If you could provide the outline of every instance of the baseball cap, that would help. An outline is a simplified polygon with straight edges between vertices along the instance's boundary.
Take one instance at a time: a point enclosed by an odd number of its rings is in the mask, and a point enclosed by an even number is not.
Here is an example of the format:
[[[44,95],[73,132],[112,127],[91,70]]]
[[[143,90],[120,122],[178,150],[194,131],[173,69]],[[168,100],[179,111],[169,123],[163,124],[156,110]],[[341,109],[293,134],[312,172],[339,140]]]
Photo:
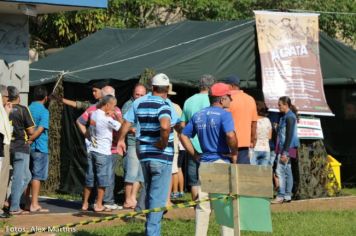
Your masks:
[[[240,78],[236,75],[231,75],[227,77],[224,81],[227,85],[228,84],[239,85],[240,83]]]
[[[169,79],[167,75],[162,73],[158,73],[160,74],[156,74],[152,79],[152,85],[155,86],[169,86]]]
[[[215,97],[219,97],[227,95],[231,95],[230,86],[224,83],[215,83],[210,89],[210,95]]]
[[[173,85],[170,83],[169,82],[168,95],[175,95],[178,94],[174,91],[173,90]]]

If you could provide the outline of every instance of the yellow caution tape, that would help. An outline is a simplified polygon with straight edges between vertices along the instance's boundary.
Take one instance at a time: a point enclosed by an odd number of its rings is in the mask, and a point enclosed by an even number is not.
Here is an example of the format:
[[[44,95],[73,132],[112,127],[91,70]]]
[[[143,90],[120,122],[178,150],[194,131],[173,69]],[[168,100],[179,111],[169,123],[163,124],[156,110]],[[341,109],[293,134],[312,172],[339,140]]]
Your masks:
[[[134,217],[140,215],[156,212],[166,211],[174,209],[179,209],[191,207],[199,204],[205,202],[220,200],[231,198],[237,198],[237,194],[233,195],[225,195],[220,197],[203,199],[202,200],[190,201],[169,206],[159,208],[147,209],[135,212],[135,211],[127,213],[117,214],[99,218],[89,219],[91,220],[82,221],[74,223],[70,223],[43,228],[42,227],[41,233],[51,231],[55,233],[57,229],[59,232],[61,228],[72,228],[76,226],[80,226],[84,225],[93,224],[110,221],[116,219],[131,217]],[[29,232],[13,233],[7,234],[10,236],[21,236],[35,234],[39,231],[27,231]]]

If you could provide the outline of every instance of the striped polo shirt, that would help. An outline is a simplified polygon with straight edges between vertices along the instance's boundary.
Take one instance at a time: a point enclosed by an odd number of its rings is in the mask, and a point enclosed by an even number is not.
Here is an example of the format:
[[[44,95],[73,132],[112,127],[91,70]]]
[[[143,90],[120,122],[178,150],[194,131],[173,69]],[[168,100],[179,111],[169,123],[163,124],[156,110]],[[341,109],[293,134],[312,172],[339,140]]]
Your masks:
[[[146,99],[139,103],[136,112],[137,119],[140,126],[140,137],[138,138],[140,142],[139,155],[140,161],[158,161],[168,163],[172,162],[174,153],[173,144],[174,137],[172,128],[170,133],[169,138],[168,146],[163,150],[158,149],[153,145],[160,140],[160,118],[167,118],[171,119],[171,110],[169,105],[163,98],[158,96],[150,95]]]

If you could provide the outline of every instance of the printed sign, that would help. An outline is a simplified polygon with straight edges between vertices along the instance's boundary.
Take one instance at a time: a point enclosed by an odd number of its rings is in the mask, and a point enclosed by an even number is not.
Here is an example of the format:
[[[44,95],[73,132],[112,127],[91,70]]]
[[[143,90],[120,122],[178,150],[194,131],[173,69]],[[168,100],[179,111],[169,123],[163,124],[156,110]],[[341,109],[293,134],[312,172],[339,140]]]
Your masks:
[[[316,118],[306,118],[302,117],[304,118],[300,118],[298,122],[298,130],[297,128],[298,138],[301,139],[324,139],[323,133],[321,125],[320,119]]]
[[[262,70],[262,82],[264,95],[267,106],[273,111],[278,111],[278,99],[283,96],[289,96],[298,109],[300,114],[308,114],[329,116],[333,116],[331,111],[326,102],[323,85],[319,56],[319,37],[318,14],[283,13],[279,12],[255,11],[258,41]]]

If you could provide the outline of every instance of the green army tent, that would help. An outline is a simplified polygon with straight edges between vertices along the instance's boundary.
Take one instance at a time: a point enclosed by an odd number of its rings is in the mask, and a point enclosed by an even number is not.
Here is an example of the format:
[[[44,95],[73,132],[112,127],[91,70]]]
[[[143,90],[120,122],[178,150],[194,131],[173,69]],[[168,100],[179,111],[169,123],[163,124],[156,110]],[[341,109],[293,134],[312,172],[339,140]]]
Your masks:
[[[136,77],[146,68],[153,68],[157,71],[167,73],[174,83],[189,85],[194,85],[202,74],[210,73],[221,79],[230,74],[238,74],[243,82],[242,87],[256,87],[260,77],[260,66],[255,28],[255,20],[247,21],[208,22],[188,21],[161,27],[144,29],[122,29],[106,28],[88,37],[58,53],[32,64],[30,70],[30,86],[52,82],[59,73],[64,73],[65,82],[86,83],[92,80],[111,79],[125,81]],[[325,84],[343,84],[356,81],[356,68],[354,64],[356,57],[355,51],[321,33],[320,38],[320,54],[322,70]]]
[[[196,84],[202,74],[211,74],[221,79],[230,74],[238,74],[242,81],[242,87],[257,98],[261,98],[261,72],[255,25],[255,20],[247,21],[206,22],[188,21],[161,27],[144,29],[122,29],[106,28],[57,53],[30,65],[30,86],[47,84],[50,88],[61,73],[64,79],[64,94],[66,98],[83,100],[91,98],[90,91],[86,86],[94,80],[110,80],[112,84],[117,90],[119,107],[129,98],[132,87],[145,68],[152,68],[157,72],[164,72],[170,77],[179,96],[173,99],[181,105],[186,98],[194,93],[192,87]],[[356,153],[356,147],[352,142],[356,129],[355,120],[347,120],[344,115],[345,104],[354,98],[350,95],[355,90],[354,104],[356,108],[356,89],[354,84],[356,80],[356,51],[322,33],[320,33],[320,58],[327,100],[336,118],[323,118],[325,142],[328,152],[339,158],[346,157],[342,172],[347,181],[356,182],[353,166],[356,162],[355,156],[351,156],[346,153]],[[61,160],[61,182],[60,189],[66,192],[80,192],[84,179],[84,167],[86,162],[84,141],[75,124],[75,120],[82,111],[77,111],[66,106],[63,111],[60,152]]]

